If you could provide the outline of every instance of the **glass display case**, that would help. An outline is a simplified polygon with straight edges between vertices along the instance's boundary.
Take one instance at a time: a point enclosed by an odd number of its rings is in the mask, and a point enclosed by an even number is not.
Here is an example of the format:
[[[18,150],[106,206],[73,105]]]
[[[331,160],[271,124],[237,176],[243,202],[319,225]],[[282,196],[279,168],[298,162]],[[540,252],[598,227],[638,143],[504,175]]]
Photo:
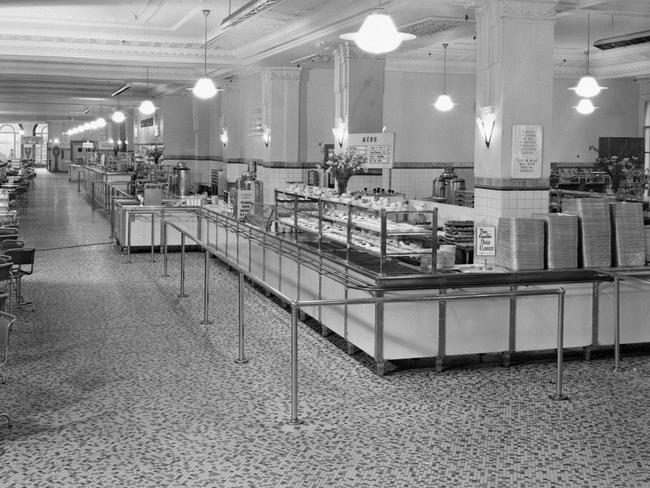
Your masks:
[[[351,251],[361,252],[379,259],[379,271],[382,275],[389,261],[396,260],[419,271],[436,272],[437,238],[437,211],[414,208],[400,198],[343,198],[326,191],[320,194],[315,194],[297,189],[275,191],[275,202],[276,228],[285,228],[294,234],[297,240],[311,240],[318,244],[319,249],[338,247],[346,250],[346,259],[349,260]]]

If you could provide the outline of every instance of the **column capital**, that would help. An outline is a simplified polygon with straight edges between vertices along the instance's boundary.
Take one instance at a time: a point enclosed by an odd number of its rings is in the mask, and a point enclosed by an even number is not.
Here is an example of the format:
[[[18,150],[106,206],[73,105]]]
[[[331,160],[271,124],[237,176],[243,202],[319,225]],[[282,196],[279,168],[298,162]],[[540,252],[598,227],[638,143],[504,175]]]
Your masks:
[[[282,68],[270,67],[262,69],[262,77],[269,80],[294,80],[299,81],[302,69],[297,67],[295,68]]]
[[[487,9],[500,18],[535,20],[553,20],[556,14],[556,8],[559,0],[483,0],[475,3],[483,3],[478,9]]]

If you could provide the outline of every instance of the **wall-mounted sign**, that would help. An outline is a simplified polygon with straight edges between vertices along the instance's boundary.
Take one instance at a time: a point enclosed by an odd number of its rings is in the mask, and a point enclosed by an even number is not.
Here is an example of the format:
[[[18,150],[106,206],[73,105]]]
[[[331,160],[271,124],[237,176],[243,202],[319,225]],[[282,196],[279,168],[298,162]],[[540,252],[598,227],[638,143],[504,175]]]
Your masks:
[[[494,256],[496,251],[496,234],[494,226],[476,226],[476,245],[475,254],[478,256]]]
[[[24,145],[41,145],[42,143],[42,136],[21,136],[21,143]]]
[[[368,168],[393,168],[394,143],[395,132],[384,132],[382,133],[360,133],[348,134],[347,141],[347,150],[351,153],[365,154],[367,163],[364,166]]]
[[[95,147],[93,142],[83,142],[82,144],[82,148],[87,149],[94,149],[94,147]]]
[[[512,134],[512,178],[542,178],[542,125],[513,125]]]

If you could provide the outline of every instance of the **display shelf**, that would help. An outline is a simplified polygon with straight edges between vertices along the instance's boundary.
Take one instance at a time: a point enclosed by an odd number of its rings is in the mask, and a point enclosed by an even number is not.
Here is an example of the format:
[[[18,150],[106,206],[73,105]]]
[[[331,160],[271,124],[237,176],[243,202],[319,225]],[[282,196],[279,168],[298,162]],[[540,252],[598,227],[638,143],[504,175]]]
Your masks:
[[[276,229],[280,226],[291,229],[297,240],[300,233],[310,235],[318,240],[319,247],[323,247],[324,240],[379,258],[382,270],[387,260],[405,258],[418,259],[425,256],[436,263],[437,233],[437,211],[414,209],[404,205],[391,203],[388,208],[376,204],[372,207],[357,204],[350,199],[338,199],[328,194],[311,194],[289,190],[275,190]],[[437,271],[434,264],[430,272]]]

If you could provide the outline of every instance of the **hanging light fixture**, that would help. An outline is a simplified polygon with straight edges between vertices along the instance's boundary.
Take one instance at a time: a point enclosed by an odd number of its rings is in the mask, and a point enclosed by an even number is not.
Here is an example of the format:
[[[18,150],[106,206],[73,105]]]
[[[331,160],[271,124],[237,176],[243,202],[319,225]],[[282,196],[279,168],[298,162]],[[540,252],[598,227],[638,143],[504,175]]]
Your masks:
[[[382,54],[393,51],[398,48],[403,41],[415,39],[416,36],[406,33],[398,32],[392,19],[381,6],[381,1],[378,8],[371,11],[364,21],[358,32],[342,34],[340,38],[345,40],[354,41],[360,49],[373,54]]]
[[[446,68],[447,50],[448,44],[443,42],[444,54],[443,83],[443,94],[439,95],[434,104],[433,104],[436,109],[443,112],[447,112],[453,108],[454,104],[450,96],[446,92]]]
[[[593,105],[592,101],[588,98],[584,98],[579,101],[578,105],[574,107],[578,113],[582,114],[583,115],[587,115],[593,113],[596,107]]]
[[[606,87],[601,87],[595,78],[590,73],[589,57],[590,31],[590,17],[587,13],[587,39],[586,62],[586,74],[581,78],[576,86],[569,88],[575,91],[578,96],[585,98],[590,98],[598,95],[602,89],[606,89]]]
[[[204,53],[204,76],[198,79],[192,91],[195,96],[202,99],[208,99],[214,97],[218,91],[213,82],[207,75],[207,18],[210,13],[210,10],[202,10],[205,18],[205,22]]]
[[[118,124],[124,122],[125,118],[126,118],[124,113],[119,109],[119,96],[118,94],[117,103],[117,107],[116,111],[112,114],[111,118],[113,122],[118,123]]]
[[[143,115],[151,115],[155,112],[156,108],[151,100],[146,99],[139,105],[139,112]],[[148,65],[146,71],[146,90],[148,95]]]

